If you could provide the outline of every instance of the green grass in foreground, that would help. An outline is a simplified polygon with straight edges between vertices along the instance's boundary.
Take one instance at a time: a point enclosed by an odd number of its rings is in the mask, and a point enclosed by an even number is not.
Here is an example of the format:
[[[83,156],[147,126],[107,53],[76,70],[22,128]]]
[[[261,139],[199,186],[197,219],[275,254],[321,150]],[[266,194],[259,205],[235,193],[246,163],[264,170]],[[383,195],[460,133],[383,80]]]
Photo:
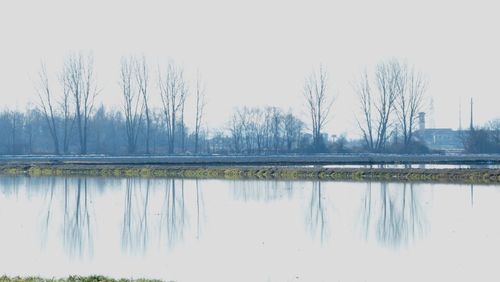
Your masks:
[[[37,277],[14,277],[0,276],[0,282],[131,282],[129,281],[137,282],[156,282],[162,280],[142,279],[114,279],[102,276],[88,276],[84,277],[80,276],[70,276],[67,278],[61,278],[57,279],[53,278],[50,279]]]

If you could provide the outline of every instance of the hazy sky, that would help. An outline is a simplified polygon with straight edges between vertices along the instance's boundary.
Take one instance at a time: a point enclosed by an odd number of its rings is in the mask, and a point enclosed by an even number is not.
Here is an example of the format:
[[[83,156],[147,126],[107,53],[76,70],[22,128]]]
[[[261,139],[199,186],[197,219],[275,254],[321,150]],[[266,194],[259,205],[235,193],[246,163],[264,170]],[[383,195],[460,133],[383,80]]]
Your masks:
[[[286,109],[290,108],[307,121],[302,92],[304,77],[322,62],[328,69],[330,93],[336,96],[333,114],[328,127],[330,133],[339,133],[356,130],[353,112],[358,108],[350,84],[366,67],[370,72],[376,63],[393,57],[405,60],[420,69],[429,80],[428,95],[434,97],[435,123],[437,127],[458,127],[458,107],[460,98],[464,109],[469,98],[474,96],[476,113],[475,119],[479,124],[500,116],[498,109],[500,98],[500,43],[498,35],[500,19],[495,1],[278,1],[263,0],[243,1],[125,1],[121,0],[91,1],[0,1],[0,108],[13,108],[24,109],[29,102],[37,101],[32,80],[36,75],[41,59],[45,60],[50,72],[55,73],[61,68],[63,58],[71,51],[90,50],[94,53],[96,70],[102,91],[99,99],[107,105],[120,106],[120,90],[118,85],[120,56],[146,54],[154,71],[159,63],[171,59],[184,66],[187,75],[193,79],[198,68],[205,82],[209,101],[206,117],[210,127],[222,127],[236,106],[275,105]],[[464,110],[464,125],[469,117]],[[157,75],[151,74],[154,84]]]

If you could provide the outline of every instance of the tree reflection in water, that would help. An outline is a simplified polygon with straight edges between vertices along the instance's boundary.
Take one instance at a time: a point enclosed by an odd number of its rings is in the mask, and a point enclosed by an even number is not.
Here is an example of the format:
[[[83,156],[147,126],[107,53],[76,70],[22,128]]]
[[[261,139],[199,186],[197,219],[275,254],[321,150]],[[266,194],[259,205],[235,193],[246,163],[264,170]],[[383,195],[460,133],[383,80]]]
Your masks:
[[[122,223],[122,247],[124,251],[132,253],[145,253],[151,248],[151,238],[158,238],[157,242],[160,247],[172,248],[179,242],[183,240],[188,226],[188,210],[192,211],[196,218],[194,234],[198,240],[200,236],[204,218],[204,204],[201,186],[197,179],[194,183],[194,187],[185,188],[185,181],[182,179],[168,179],[162,180],[138,179],[132,178],[126,180],[126,184],[124,202],[124,211]],[[162,186],[151,188],[151,181]],[[150,215],[154,215],[158,220],[149,218]],[[189,197],[189,203],[185,200]]]
[[[127,178],[126,181],[124,213],[122,227],[122,247],[124,251],[132,253],[143,253],[147,250],[149,243],[149,236],[148,215],[149,211],[148,208],[150,200],[150,179],[145,180],[134,178]],[[142,185],[145,181],[145,187]]]
[[[327,200],[326,196],[322,190],[322,185],[321,181],[313,181],[312,184],[311,195],[308,207],[306,211],[306,222],[311,236],[315,238],[318,237],[322,244],[329,234],[329,230],[327,210]]]
[[[471,207],[475,206],[474,205],[474,184],[470,184],[470,197]]]
[[[372,183],[368,181],[367,185],[363,199],[363,203],[360,214],[361,216],[362,233],[365,240],[368,240],[369,236],[369,232],[371,220],[372,210]]]
[[[418,190],[414,188],[414,184],[410,183],[399,184],[389,187],[389,183],[380,183],[380,193],[378,199],[373,198],[372,183],[368,183],[365,192],[363,203],[360,214],[363,238],[368,239],[370,236],[370,231],[375,228],[375,235],[378,241],[385,245],[395,247],[408,244],[424,235],[426,230],[426,218],[420,203]]]
[[[68,179],[65,179],[64,184],[64,207],[63,230],[63,243],[70,256],[75,256],[82,257],[86,255],[92,255],[93,249],[92,241],[91,218],[89,210],[90,195],[87,185],[87,178],[77,178],[77,188],[72,187],[68,190]]]
[[[163,203],[160,216],[160,240],[166,239],[167,248],[172,248],[179,241],[183,239],[186,220],[186,210],[184,198],[184,179],[167,179],[165,183],[166,187],[164,193]],[[178,186],[178,182],[180,182],[180,186]]]
[[[45,192],[44,197],[49,199],[46,199],[47,203],[46,211],[43,216],[42,226],[41,230],[41,244],[44,248],[47,241],[49,230],[50,221],[52,213],[52,205],[54,196],[54,192],[56,185],[56,178],[52,176],[49,180],[50,184],[49,185],[50,189],[38,189]],[[65,181],[67,181],[66,178]]]
[[[205,207],[203,197],[202,189],[200,189],[199,180],[197,179],[195,180],[196,190],[196,218],[197,216],[196,225],[196,238],[199,239],[201,235],[202,231],[202,220],[204,220],[204,213]]]

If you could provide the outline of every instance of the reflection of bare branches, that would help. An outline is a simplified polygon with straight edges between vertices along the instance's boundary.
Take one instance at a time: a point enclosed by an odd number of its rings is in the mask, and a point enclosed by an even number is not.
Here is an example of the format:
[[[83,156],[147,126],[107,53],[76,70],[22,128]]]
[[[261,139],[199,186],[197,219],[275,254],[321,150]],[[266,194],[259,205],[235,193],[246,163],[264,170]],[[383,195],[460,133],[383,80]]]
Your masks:
[[[368,182],[367,185],[366,192],[364,196],[362,209],[361,210],[361,222],[363,229],[362,231],[364,236],[365,240],[368,239],[369,229],[371,220],[372,206],[371,208],[372,198],[372,191],[371,182]]]
[[[417,192],[412,184],[403,183],[401,187],[395,187],[395,189],[390,189],[387,183],[381,183],[379,201],[375,209],[373,203],[372,188],[370,182],[367,187],[363,205],[361,211],[361,217],[362,231],[365,238],[369,237],[371,222],[371,218],[374,214],[377,219],[375,223],[376,237],[381,243],[395,247],[408,243],[422,236],[425,232],[425,217],[418,198]]]
[[[176,179],[168,179],[165,191],[165,195],[160,218],[160,236],[163,236],[162,232],[165,228],[166,234],[167,244],[169,248],[173,247],[177,241],[183,240],[184,230],[186,218],[186,211],[184,203],[184,180],[180,179],[181,185],[180,190],[176,189]]]
[[[201,223],[200,225],[201,219],[201,213],[205,214],[204,213],[204,204],[203,195],[202,191],[199,186],[199,180],[197,179],[195,180],[196,190],[196,207],[197,219],[196,238],[198,239],[200,238],[201,230]]]
[[[391,197],[387,188],[387,184],[383,182],[381,189],[381,202],[380,211],[381,211],[377,226],[377,235],[380,241],[387,243],[392,243],[396,244],[401,241],[402,232],[401,225],[401,211],[396,210],[395,203],[397,197]],[[403,200],[404,203],[404,197]]]
[[[471,207],[473,207],[474,203],[474,184],[470,184],[470,193]]]
[[[287,181],[288,182],[268,181],[253,181],[245,180],[243,181],[235,181],[233,189],[235,199],[246,201],[275,201],[281,199],[286,196],[289,198],[293,195],[293,182]]]
[[[50,181],[50,188],[49,190],[43,189],[42,190],[49,194],[49,197],[47,207],[47,211],[44,218],[42,225],[41,238],[42,247],[44,247],[46,243],[47,240],[50,221],[51,215],[51,210],[54,193],[56,178],[51,176]]]
[[[308,222],[310,232],[313,237],[319,236],[321,242],[323,242],[327,235],[329,230],[328,225],[327,210],[326,203],[324,203],[325,197],[323,193],[320,181],[314,181],[313,186],[311,192],[311,199],[309,204],[309,208],[306,216],[307,224]]]
[[[136,187],[137,182],[142,183],[142,180],[127,178],[126,183],[125,202],[122,229],[122,245],[123,249],[132,252],[145,252],[148,246],[149,239],[148,218],[148,210],[150,190],[150,179],[146,179],[146,186],[143,190],[141,186]]]
[[[85,255],[86,250],[90,256],[92,252],[92,239],[90,221],[90,216],[88,202],[89,204],[89,195],[87,187],[87,178],[78,178],[73,203],[69,195],[70,191],[67,188],[67,181],[65,181],[65,205],[63,229],[64,239],[64,246],[69,250],[70,255],[81,256]]]
[[[3,176],[1,177],[0,178],[0,188],[1,193],[7,196],[18,195],[19,191],[20,182],[30,181],[30,179],[20,178],[22,177],[16,176]]]

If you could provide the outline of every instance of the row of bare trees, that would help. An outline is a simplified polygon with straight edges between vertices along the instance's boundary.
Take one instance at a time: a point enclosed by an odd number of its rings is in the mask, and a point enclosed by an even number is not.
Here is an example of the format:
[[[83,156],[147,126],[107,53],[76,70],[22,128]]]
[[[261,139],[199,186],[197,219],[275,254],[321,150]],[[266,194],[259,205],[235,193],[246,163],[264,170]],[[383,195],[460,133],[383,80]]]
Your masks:
[[[44,64],[42,63],[35,86],[38,94],[39,108],[46,122],[52,141],[55,155],[61,153],[61,138],[62,140],[62,152],[68,155],[70,135],[75,126],[78,134],[79,154],[86,154],[88,150],[88,141],[90,120],[94,112],[96,98],[99,92],[95,76],[92,56],[81,53],[69,55],[65,60],[63,68],[57,76],[57,86],[52,82]],[[150,69],[144,57],[130,57],[122,57],[121,63],[119,84],[121,89],[123,101],[123,112],[128,154],[137,154],[139,135],[144,132],[145,154],[151,153],[151,133],[154,114],[150,106]],[[164,68],[158,67],[158,88],[161,100],[162,123],[165,127],[168,146],[168,153],[174,153],[177,139],[181,140],[181,151],[186,151],[186,128],[184,120],[186,101],[190,90],[182,68],[171,62]],[[199,73],[196,80],[195,95],[195,123],[194,127],[195,153],[199,151],[205,104],[205,91]]]
[[[143,119],[146,124],[146,154],[150,153],[151,110],[148,102],[149,98],[149,68],[145,58],[138,59],[133,57],[122,58],[121,69],[121,79],[120,83],[122,90],[124,102],[124,112],[126,124],[128,145],[128,153],[136,153],[137,143],[141,122]],[[158,85],[161,101],[161,109],[164,121],[168,143],[168,153],[175,153],[176,138],[180,137],[181,143],[181,151],[186,151],[186,145],[185,141],[186,132],[186,128],[184,120],[185,114],[186,101],[190,91],[188,83],[184,75],[184,70],[170,61],[165,68],[158,67]],[[195,122],[194,129],[195,147],[194,151],[198,154],[200,139],[200,132],[202,129],[203,117],[205,106],[205,91],[199,73],[198,73],[195,85]]]
[[[301,139],[303,136],[304,123],[291,112],[285,113],[277,107],[253,108],[244,107],[235,111],[230,124],[231,145],[233,152],[253,154],[268,153],[291,152],[305,148],[301,144]]]
[[[123,105],[119,113],[96,106],[96,98],[100,92],[97,83],[92,55],[77,52],[66,57],[61,71],[54,76],[50,76],[42,62],[36,85],[39,101],[38,110],[43,119],[55,154],[76,152],[86,155],[89,151],[89,135],[93,138],[92,152],[106,151],[111,141],[102,138],[117,138],[102,130],[108,123],[114,132],[123,131],[119,133],[126,142],[126,150],[113,148],[114,153],[122,152],[128,154],[165,152],[169,154],[191,152],[196,154],[223,151],[231,153],[327,152],[332,150],[332,143],[325,131],[333,110],[334,96],[329,86],[326,68],[322,65],[307,76],[304,83],[303,94],[309,122],[303,122],[290,110],[287,114],[277,107],[255,108],[241,108],[236,110],[226,130],[214,131],[211,144],[207,143],[207,130],[203,127],[206,101],[205,88],[198,72],[194,83],[189,83],[182,67],[172,62],[159,66],[154,73],[144,57],[122,57],[119,83]],[[402,61],[390,60],[378,64],[373,75],[365,71],[353,86],[362,112],[356,118],[366,151],[385,152],[392,137],[401,136],[404,151],[413,146],[418,113],[423,110],[424,101],[427,84],[421,73]],[[185,123],[185,111],[194,112],[194,123],[190,132]],[[151,101],[155,99],[151,93],[155,94],[160,102],[158,108],[152,108]],[[192,104],[186,102],[190,95],[194,99]],[[339,146],[344,148],[347,141],[344,139]],[[98,114],[96,108],[103,109]]]
[[[398,132],[402,134],[404,150],[408,150],[414,140],[414,133],[416,128],[418,113],[423,110],[425,94],[427,84],[421,73],[415,70],[415,68],[397,60],[391,60],[377,65],[373,78],[365,71],[361,76],[354,86],[358,99],[361,111],[361,115],[357,116],[357,123],[362,133],[363,140],[368,150],[375,152],[383,152],[387,147],[390,137]]]
[[[93,111],[95,103],[95,99],[99,91],[97,85],[93,63],[93,57],[89,55],[77,54],[72,54],[66,58],[62,71],[58,76],[59,85],[62,90],[62,95],[55,95],[56,90],[50,79],[44,64],[42,63],[38,81],[36,88],[38,93],[40,104],[40,109],[47,123],[53,142],[55,154],[59,154],[60,150],[60,140],[58,131],[60,128],[56,122],[56,115],[62,116],[62,136],[63,152],[68,154],[69,146],[69,134],[76,122],[79,145],[79,151],[82,155],[87,153],[87,146],[89,131],[89,121]]]

